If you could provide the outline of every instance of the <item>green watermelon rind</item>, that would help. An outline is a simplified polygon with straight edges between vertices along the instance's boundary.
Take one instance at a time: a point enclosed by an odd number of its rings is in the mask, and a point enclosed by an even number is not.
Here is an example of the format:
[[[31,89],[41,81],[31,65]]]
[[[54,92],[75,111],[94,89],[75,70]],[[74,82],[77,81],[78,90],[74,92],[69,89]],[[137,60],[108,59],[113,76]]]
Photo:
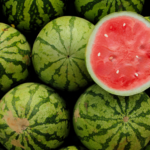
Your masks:
[[[86,62],[86,66],[88,71],[91,76],[91,77],[94,81],[96,83],[104,89],[109,92],[116,95],[127,96],[133,95],[141,92],[144,91],[150,87],[150,81],[149,81],[146,83],[138,87],[131,90],[125,91],[127,90],[122,91],[114,89],[110,87],[109,87],[99,80],[93,72],[92,69],[90,62],[90,57],[92,46],[93,43],[95,39],[94,38],[96,34],[99,27],[100,26],[106,21],[112,18],[118,17],[121,16],[129,16],[137,19],[141,21],[149,28],[150,28],[150,23],[142,16],[141,15],[134,12],[127,11],[124,11],[120,12],[115,12],[108,15],[104,17],[96,24],[94,29],[88,41],[88,43],[86,49],[85,58]]]
[[[142,12],[145,1],[146,0],[135,0],[129,1],[125,0],[119,1],[108,0],[110,1],[103,0],[99,1],[101,0],[75,0],[74,4],[75,6],[76,11],[78,14],[80,16],[87,19],[88,20],[94,23],[96,23],[100,20],[105,16],[111,13],[115,12],[126,11],[130,11],[135,12],[139,14]]]
[[[144,148],[149,142],[150,138],[149,139],[150,133],[150,119],[149,121],[150,113],[150,97],[144,92],[134,95],[128,97],[126,96],[121,96],[113,95],[104,90],[96,84],[94,84],[85,90],[80,96],[76,102],[73,112],[73,127],[76,134],[84,146],[90,149],[95,150],[100,149],[98,150],[111,149],[123,149],[134,150],[132,149],[140,150]]]
[[[0,71],[1,69],[0,76],[0,90],[6,92],[12,88],[13,87],[25,81],[29,74],[29,67],[31,64],[30,56],[31,54],[31,47],[25,36],[20,32],[16,29],[7,24],[0,22]]]
[[[70,130],[70,115],[64,99],[60,97],[58,93],[53,89],[43,84],[31,82],[27,82],[22,84],[21,84],[12,89],[3,96],[0,102],[0,143],[8,149],[36,149],[40,150],[47,149],[53,149],[58,147],[63,144],[65,139],[68,135]]]
[[[73,91],[77,91],[87,86],[93,82],[86,68],[85,61],[85,51],[87,42],[90,35],[94,28],[94,25],[90,22],[82,18],[74,16],[63,16],[53,20],[46,25],[40,32],[37,37],[33,45],[32,54],[32,60],[34,69],[39,79],[48,85],[59,90],[72,92]]]
[[[61,150],[78,150],[78,148],[77,147],[72,145],[73,146],[62,147],[64,148],[58,149]]]
[[[2,10],[3,14],[8,22],[9,24],[13,24],[18,30],[24,33],[32,33],[36,32],[37,33],[50,21],[56,18],[64,15],[66,10],[67,1],[65,0],[26,0],[22,1],[18,0],[13,1],[9,0],[1,0]]]

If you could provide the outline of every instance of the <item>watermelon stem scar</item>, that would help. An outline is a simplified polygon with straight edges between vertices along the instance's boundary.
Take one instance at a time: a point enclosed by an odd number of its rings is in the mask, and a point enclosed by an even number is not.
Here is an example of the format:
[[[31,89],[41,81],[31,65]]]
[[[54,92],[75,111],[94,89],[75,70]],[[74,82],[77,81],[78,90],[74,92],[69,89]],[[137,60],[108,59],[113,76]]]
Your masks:
[[[94,81],[99,85],[109,92],[116,95],[127,96],[136,94],[145,90],[150,87],[150,25],[148,21],[142,16],[133,12],[128,12],[117,12],[110,14],[106,16],[97,23],[90,37],[87,45],[86,54],[86,64],[89,73]]]
[[[129,118],[128,116],[125,116],[123,119],[124,122],[128,122]]]
[[[8,116],[5,115],[3,119],[7,122],[8,126],[12,129],[17,133],[19,134],[23,132],[22,131],[26,129],[29,125],[29,121],[25,118],[17,118],[13,117],[13,113],[10,111],[8,111]]]

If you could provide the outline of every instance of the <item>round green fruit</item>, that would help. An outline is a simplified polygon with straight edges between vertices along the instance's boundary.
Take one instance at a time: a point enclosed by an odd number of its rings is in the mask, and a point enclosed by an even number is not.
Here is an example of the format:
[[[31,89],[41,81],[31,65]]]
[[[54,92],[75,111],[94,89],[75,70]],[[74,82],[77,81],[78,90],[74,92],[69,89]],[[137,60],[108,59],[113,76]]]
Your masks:
[[[78,146],[71,145],[73,146],[69,146],[58,149],[61,150],[88,150],[86,148],[78,145]]]
[[[102,18],[108,14],[113,13],[111,12],[127,11],[131,11],[136,12],[140,14],[142,11],[145,0],[124,0],[120,1],[116,0],[75,0],[74,4],[77,12],[79,15],[94,23],[96,23]]]
[[[150,139],[150,99],[148,95],[144,92],[128,97],[122,96],[113,95],[104,90],[96,84],[94,84],[87,89],[79,98],[76,103],[74,108],[73,119],[73,124],[75,132],[81,141],[88,149],[93,150],[126,150],[124,149],[131,150],[135,149],[139,150],[143,149],[148,143]]]
[[[70,16],[65,16],[55,19],[50,22],[41,30],[36,39],[33,45],[32,54],[32,60],[35,71],[39,78],[45,83],[49,85],[54,88],[65,91],[76,91],[90,84],[92,80],[87,70],[85,63],[85,51],[88,40],[89,37],[94,28],[93,24],[86,20],[78,17]]]
[[[150,16],[145,16],[144,18],[150,22]]]
[[[7,91],[14,86],[18,85],[19,84],[25,80],[28,76],[29,73],[28,68],[30,64],[30,60],[31,50],[30,46],[24,35],[14,28],[6,24],[2,23],[0,23],[0,90],[5,92]]]
[[[64,15],[66,8],[67,1],[65,0],[1,0],[2,10],[3,13],[9,23],[9,24],[13,24],[19,31],[24,32],[30,32],[28,33],[35,32],[39,32],[49,21],[54,19],[60,16]]]
[[[66,108],[66,104],[64,100],[51,88],[45,85],[37,83],[24,83],[12,89],[4,95],[0,102],[0,143],[5,146],[9,150],[13,149],[38,150],[43,150],[54,149],[61,145],[64,141],[64,140],[68,135],[70,127],[70,118],[68,109]]]
[[[60,149],[61,150],[77,150],[79,149],[75,146],[69,146],[65,147]]]
[[[145,148],[144,150],[150,150],[150,145],[148,144]]]

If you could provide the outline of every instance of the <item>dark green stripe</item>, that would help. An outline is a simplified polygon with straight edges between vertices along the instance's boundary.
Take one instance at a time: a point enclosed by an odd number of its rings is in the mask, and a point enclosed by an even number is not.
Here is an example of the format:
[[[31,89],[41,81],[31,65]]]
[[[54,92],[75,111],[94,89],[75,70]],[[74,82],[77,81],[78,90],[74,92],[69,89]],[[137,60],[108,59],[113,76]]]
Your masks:
[[[52,124],[56,124],[56,125],[62,122],[68,122],[68,119],[60,119],[57,121],[58,114],[57,116],[57,114],[53,114],[52,116],[46,118],[44,122],[39,122],[41,123],[37,122],[37,120],[34,121],[36,122],[32,125],[30,125],[30,128],[33,128],[39,126],[43,126],[43,124],[46,125]]]
[[[61,70],[61,68],[64,64],[66,60],[66,58],[64,57],[62,58],[61,58],[55,61],[51,62],[47,63],[49,64],[44,64],[44,66],[45,67],[41,68],[40,69],[37,73],[38,77],[41,78],[42,78],[41,75],[41,73],[45,71],[46,69],[51,67],[53,64],[58,62],[64,59],[64,60],[61,64],[60,62],[61,65],[57,68],[55,68],[55,74],[54,72],[51,78],[48,82],[49,84],[53,84],[55,81],[56,80],[52,77],[56,75],[61,76],[61,74],[62,74],[60,70]]]
[[[127,133],[126,134],[121,132],[120,134],[119,132],[119,139],[117,140],[117,144],[114,148],[114,150],[120,149],[119,148],[119,147],[121,144],[121,140],[125,137],[127,144],[128,145],[125,145],[124,150],[129,150],[131,146],[131,142],[129,140],[128,142],[128,137],[130,137],[130,135],[131,134]],[[123,143],[125,144],[125,142]]]
[[[83,79],[85,79],[89,84],[89,79],[86,73],[84,73],[82,69],[79,67],[83,67],[81,66],[73,59],[72,58],[72,63],[74,63],[79,70],[79,71],[81,74]]]
[[[130,3],[130,7],[131,5],[135,11],[140,14],[142,10],[140,10],[137,8],[137,4],[134,4],[133,0],[123,0]],[[139,2],[143,5],[143,4],[140,0]],[[127,8],[124,9],[127,10],[128,10],[128,6]]]
[[[139,110],[140,108],[141,110],[142,103],[145,102],[147,103],[149,98],[147,94],[145,93],[141,93],[140,97],[137,101],[136,99],[135,107],[129,112],[128,111],[128,115],[129,115]],[[130,100],[132,100],[131,97]]]
[[[0,37],[0,44],[4,42],[4,40],[1,40],[1,38],[5,32],[9,32],[8,29],[11,28],[9,25],[5,25],[5,29],[4,27],[3,30],[1,28]],[[2,24],[3,26],[3,23],[0,23],[0,26]]]
[[[66,52],[67,52],[67,48],[65,46],[63,38],[62,38],[60,33],[62,33],[60,32],[64,30],[60,28],[61,26],[62,25],[57,25],[57,21],[55,20],[52,21],[53,25],[53,28],[59,36],[59,39]]]
[[[121,111],[122,112],[118,112],[116,109],[116,107],[112,107],[111,104],[111,102],[107,100],[105,100],[105,96],[104,95],[100,93],[96,93],[91,90],[89,91],[88,91],[84,94],[89,95],[90,95],[94,97],[96,97],[96,96],[100,98],[101,98],[101,100],[105,101],[105,106],[109,107],[108,108],[109,110],[109,108],[113,109],[114,113],[113,115],[120,115],[121,113],[124,114],[124,112],[122,108],[122,106],[120,102],[120,98],[119,100],[118,96],[112,95],[113,97],[111,98],[114,98],[114,102],[116,100]],[[114,118],[110,118],[107,120],[112,119]]]
[[[30,57],[30,53],[31,53],[29,49],[22,49],[18,46],[17,47],[18,44],[19,43],[24,44],[28,42],[26,41],[21,42],[21,39],[20,41],[16,41],[11,44],[4,47],[2,47],[2,49],[0,49],[2,52],[2,53],[15,54],[21,54],[19,55],[23,56],[28,54]],[[13,48],[11,47],[16,47],[16,48],[18,51],[19,52],[15,52],[3,51],[3,49],[8,48]],[[25,48],[25,46],[23,47]],[[8,42],[9,44],[9,41]]]
[[[134,123],[138,125],[138,126],[143,128],[148,131],[150,131],[150,124],[147,124],[142,122],[138,122],[133,119],[134,120],[130,119],[132,123]],[[143,118],[143,120],[145,116],[146,118],[146,114]],[[150,113],[149,114],[150,116]],[[137,117],[138,119],[138,116]]]
[[[47,94],[49,95],[46,97],[42,97],[41,95],[41,97],[43,100],[39,102],[35,105],[34,106],[34,107],[29,117],[28,116],[28,120],[32,119],[32,117],[33,117],[38,113],[41,106],[46,103],[50,103],[50,97],[49,99],[50,95],[54,94],[52,92]]]
[[[102,16],[103,12],[103,9],[99,9],[98,12],[97,16],[94,17],[93,23],[95,23],[95,24],[99,21],[101,16]],[[104,16],[104,15],[103,14],[103,16]]]
[[[95,93],[95,91],[90,90],[86,90],[88,91],[85,91],[84,95],[88,95],[86,96],[90,95],[94,97],[97,97],[95,96],[102,98],[100,99],[104,100],[104,95],[100,93]]]
[[[8,134],[6,134],[8,133],[4,131],[5,135],[5,138],[0,138],[1,143],[4,143],[4,146],[8,147],[7,146],[6,144],[5,146],[6,142],[9,142],[7,141],[11,139],[9,138],[14,136],[15,138],[16,132],[14,131]],[[6,128],[6,130],[7,130],[7,129]]]
[[[38,141],[37,137],[38,136],[33,134],[35,133],[31,133],[31,134],[27,136],[31,136],[30,137],[33,141],[34,145],[36,145],[42,149],[44,150],[48,150],[48,146],[47,148],[46,145],[41,142]],[[35,150],[31,144],[28,144],[28,145],[31,150]],[[28,143],[30,143],[29,141]]]
[[[118,11],[124,11],[128,9],[125,7],[124,6],[122,0],[120,0],[120,4],[118,4],[118,1],[115,1],[115,9],[116,13]],[[111,13],[111,11],[108,12]],[[129,3],[129,0],[128,1]],[[111,2],[111,4],[112,4],[112,3]]]
[[[131,142],[128,141],[128,138],[127,140],[128,142],[126,146],[125,144],[124,150],[129,150],[131,147]]]
[[[64,86],[64,88],[62,88],[68,91],[69,88],[70,80],[68,79],[68,73],[70,72],[68,71],[68,63],[66,64],[67,66],[66,65],[67,68],[65,74],[66,74],[66,79],[67,80]],[[70,59],[69,59],[70,60]],[[70,62],[70,61],[69,62]]]
[[[76,19],[75,17],[71,17],[71,19],[69,21],[70,35],[70,44],[69,48],[70,46],[69,51],[69,56],[71,51],[70,50],[73,38],[72,32],[74,28],[74,23]]]
[[[104,0],[95,0],[91,2],[90,2],[83,6],[81,6],[81,10],[82,14],[85,14],[87,11],[92,10],[95,5],[103,1]]]
[[[91,116],[87,114],[80,113],[80,117],[84,119],[87,119],[91,121],[95,121],[94,122],[99,120],[106,121],[106,122],[112,120],[114,120],[118,123],[115,124],[123,123],[121,116],[119,121],[119,118],[116,119],[112,117],[107,117],[106,119],[106,116],[101,116],[93,114],[92,116]],[[108,109],[109,109],[109,108],[108,107]]]
[[[99,136],[100,134],[101,138],[103,134],[104,135],[108,134],[109,130],[116,128],[117,128],[118,124],[117,122],[116,124],[114,124],[110,127],[106,129],[102,129],[97,132],[93,132],[87,136],[82,137],[78,135],[78,136],[81,141],[85,141],[89,142],[89,139],[93,139],[93,136]],[[111,134],[113,135],[111,136],[108,138],[107,138],[105,143],[100,142],[102,143],[100,143],[102,147],[102,150],[104,150],[109,147],[110,147],[110,144],[108,144],[112,141],[113,137],[117,135],[117,134],[121,134],[119,132],[122,130],[123,126],[120,126],[117,130],[115,134]]]
[[[126,97],[125,98],[125,113],[124,111],[125,116],[128,116],[128,112],[130,100],[128,96]]]
[[[134,128],[132,124],[133,123],[128,122],[128,124],[131,128],[135,134],[137,138],[139,143],[140,143],[141,147],[144,147],[145,146],[145,142],[146,138],[144,136],[143,138],[141,132],[137,129]]]
[[[55,10],[50,0],[44,0],[43,3],[43,8],[39,7],[43,10],[44,14],[50,14],[46,20],[45,21],[41,15],[41,11],[39,10],[35,0],[31,0],[31,5],[28,12],[30,14],[29,25],[29,29],[31,31],[37,31],[43,27],[47,23],[55,18],[64,14],[65,6],[61,9],[63,10],[58,12],[60,13],[58,14],[57,10]],[[17,9],[16,14],[13,15],[13,21],[11,18],[11,23],[14,24],[15,24],[16,28],[19,28],[18,25],[26,20],[24,14],[25,14],[24,12],[25,0],[16,0],[17,2],[16,11]],[[6,11],[6,17],[10,17],[8,16],[12,15],[12,6],[13,4],[10,5],[10,7],[6,7],[5,1],[4,3],[3,1],[2,5],[5,6]],[[21,27],[22,29],[20,30],[24,32],[28,31],[28,29]],[[34,23],[38,21],[39,23]]]
[[[39,36],[36,38],[36,42],[39,41],[40,41],[40,43],[50,46],[53,50],[57,51],[58,53],[64,55],[65,56],[67,55],[58,49],[53,45],[49,43],[40,37]],[[33,57],[35,54],[36,53],[33,53]]]
[[[29,135],[28,135],[24,137],[24,140],[26,140],[28,146],[31,150],[35,150],[35,149],[31,143],[30,145],[30,142],[28,138],[29,137],[31,136]]]
[[[23,116],[19,116],[18,109],[17,107],[16,109],[16,104],[19,100],[20,102],[20,97],[16,97],[15,94],[18,89],[19,88],[14,88],[14,90],[12,90],[11,94],[13,95],[11,103],[14,111],[15,111],[16,115],[20,118],[24,117]],[[21,115],[23,115],[22,113]]]
[[[51,2],[52,1],[46,0],[44,0],[43,3],[43,9],[42,9],[44,13],[45,14],[49,14],[47,20],[43,20],[43,18],[40,14],[40,11],[38,9],[38,5],[37,7],[36,1],[31,0],[33,1],[32,2],[29,12],[31,15],[30,16],[31,20],[30,18],[29,28],[34,30],[41,29],[41,27],[45,26],[46,24],[47,23],[52,20],[59,16],[63,15],[61,14],[58,15],[58,14],[54,8]],[[34,23],[38,20],[40,20],[41,23],[40,24],[36,24]],[[30,13],[32,12],[34,12],[34,13]]]
[[[26,119],[31,109],[30,105],[31,105],[33,98],[33,97],[38,89],[39,89],[39,84],[37,84],[34,89],[32,89],[29,91],[30,97],[25,107],[25,117]],[[32,86],[31,84],[29,88]],[[35,85],[34,82],[33,85]]]
[[[8,36],[3,40],[0,42],[0,44],[5,42],[5,41],[9,42],[9,40],[13,39],[15,37],[20,35],[21,33],[16,31],[15,33],[8,34],[10,35]],[[10,45],[8,45],[5,47],[0,48],[0,50],[3,50],[4,48],[15,46],[12,44]],[[8,31],[2,31],[5,32],[10,32]],[[14,43],[16,43],[15,41]],[[18,41],[17,40],[17,42],[18,42]],[[16,47],[16,44],[15,45]],[[11,46],[11,45],[12,45],[13,46]]]
[[[36,134],[44,137],[47,142],[51,140],[56,140],[60,142],[62,142],[64,139],[63,135],[62,137],[61,137],[57,135],[57,131],[56,131],[53,133],[52,134],[48,133],[42,133],[40,130],[34,129],[32,130],[33,134],[36,133]]]
[[[115,115],[124,114],[125,112],[124,113],[123,108],[121,104],[121,101],[117,95],[113,95],[113,96],[117,103],[117,105],[120,109],[121,112],[117,112],[115,109],[117,108],[113,107],[109,106],[115,111]]]
[[[105,3],[107,8],[107,12],[104,13],[104,9],[100,7],[97,11],[97,15],[93,18],[95,20],[92,20],[92,17],[91,19],[87,17],[87,18],[91,20],[92,22],[97,23],[98,19],[99,20],[104,16],[113,12],[114,11],[115,12],[122,11],[126,11],[130,9],[131,6],[131,10],[129,11],[134,11],[138,13],[141,13],[143,5],[144,5],[144,1],[140,0],[139,0],[138,4],[135,4],[133,1],[134,0],[104,0],[106,1],[102,0],[93,0],[92,2],[88,2],[87,4],[81,6],[81,12],[80,10],[79,14],[81,17],[85,17],[85,14],[89,11],[93,10],[95,5],[99,3],[99,4],[103,5],[104,1]],[[129,7],[128,7],[128,5],[126,8],[125,3],[129,3]],[[139,4],[140,6],[141,4],[141,8],[138,9],[137,5]],[[112,9],[113,9],[115,10],[112,11]]]
[[[0,124],[0,130],[6,130],[8,127],[8,125],[4,123],[5,124]],[[5,116],[1,117],[2,118]]]
[[[5,73],[6,75],[5,69],[1,63],[0,64],[0,79]],[[3,87],[0,83],[0,89]],[[11,79],[11,78],[10,77],[10,79]]]
[[[0,58],[4,59],[8,64],[8,62],[12,63],[16,66],[21,66],[22,70],[21,72],[23,73],[27,68],[27,64],[26,64],[21,61],[17,60],[13,58],[9,58],[1,57],[0,55]],[[5,70],[5,68],[1,67],[0,68],[2,68],[3,72],[5,72],[4,74],[0,73],[0,75],[8,74],[6,75],[8,76],[14,74],[15,73],[6,73]],[[14,79],[12,78],[14,77],[10,76],[10,79]],[[2,77],[1,75],[0,77]],[[2,65],[1,64],[1,66],[2,66]]]
[[[87,44],[85,44],[83,45],[74,52],[75,53],[82,50],[83,49],[85,49]],[[81,58],[83,59],[80,58],[81,60],[85,60],[85,57]],[[79,59],[78,57],[74,57],[73,55],[73,58]],[[83,54],[83,56],[84,56],[84,55]]]

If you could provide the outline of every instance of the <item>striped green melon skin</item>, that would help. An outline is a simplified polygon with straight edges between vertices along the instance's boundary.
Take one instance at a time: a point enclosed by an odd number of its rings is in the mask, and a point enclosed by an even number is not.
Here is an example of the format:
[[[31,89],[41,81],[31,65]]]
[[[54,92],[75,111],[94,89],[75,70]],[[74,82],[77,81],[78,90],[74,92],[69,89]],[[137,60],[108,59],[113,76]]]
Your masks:
[[[33,31],[37,32],[47,23],[51,20],[60,16],[64,15],[66,8],[66,0],[1,0],[2,8],[3,13],[6,18],[10,24],[14,24],[16,28],[22,32],[33,32]]]
[[[75,146],[69,146],[65,147],[58,150],[77,150],[79,149]]]
[[[113,13],[111,12],[127,11],[131,11],[136,12],[140,14],[143,8],[143,7],[145,0],[112,0],[75,0],[74,4],[77,12],[79,15],[94,23],[96,23],[102,18],[108,14]]]
[[[74,128],[75,132],[81,141],[88,149],[93,150],[140,150],[146,146],[150,139],[150,100],[149,96],[145,93],[141,93],[128,97],[120,96],[116,96],[109,93],[100,88],[98,85],[94,84],[87,89],[78,99],[74,108],[73,121]]]
[[[19,31],[8,25],[3,23],[0,23],[0,90],[5,92],[9,90],[13,86],[18,84],[24,81],[28,76],[29,72],[28,73],[28,68],[30,64],[30,59],[31,49],[29,44],[24,35],[19,32]]]
[[[144,18],[150,22],[150,16],[145,16]]]
[[[147,145],[144,150],[150,150],[150,145]]]
[[[8,92],[4,96],[0,102],[0,142],[9,150],[19,150],[23,149],[28,150],[47,150],[56,148],[61,145],[68,134],[70,126],[69,113],[68,109],[66,108],[66,104],[64,100],[51,88],[45,85],[37,83],[31,83],[25,83],[18,86],[12,89]]]
[[[34,43],[32,51],[32,60],[35,71],[39,78],[45,83],[49,85],[54,88],[65,91],[76,91],[88,85],[93,81],[90,76],[85,65],[85,49],[90,35],[94,28],[93,24],[86,20],[78,17],[70,16],[64,16],[53,20],[46,25],[41,31],[38,35]]]
[[[58,149],[61,150],[89,150],[81,146],[77,146],[71,145],[73,146],[69,146]]]

